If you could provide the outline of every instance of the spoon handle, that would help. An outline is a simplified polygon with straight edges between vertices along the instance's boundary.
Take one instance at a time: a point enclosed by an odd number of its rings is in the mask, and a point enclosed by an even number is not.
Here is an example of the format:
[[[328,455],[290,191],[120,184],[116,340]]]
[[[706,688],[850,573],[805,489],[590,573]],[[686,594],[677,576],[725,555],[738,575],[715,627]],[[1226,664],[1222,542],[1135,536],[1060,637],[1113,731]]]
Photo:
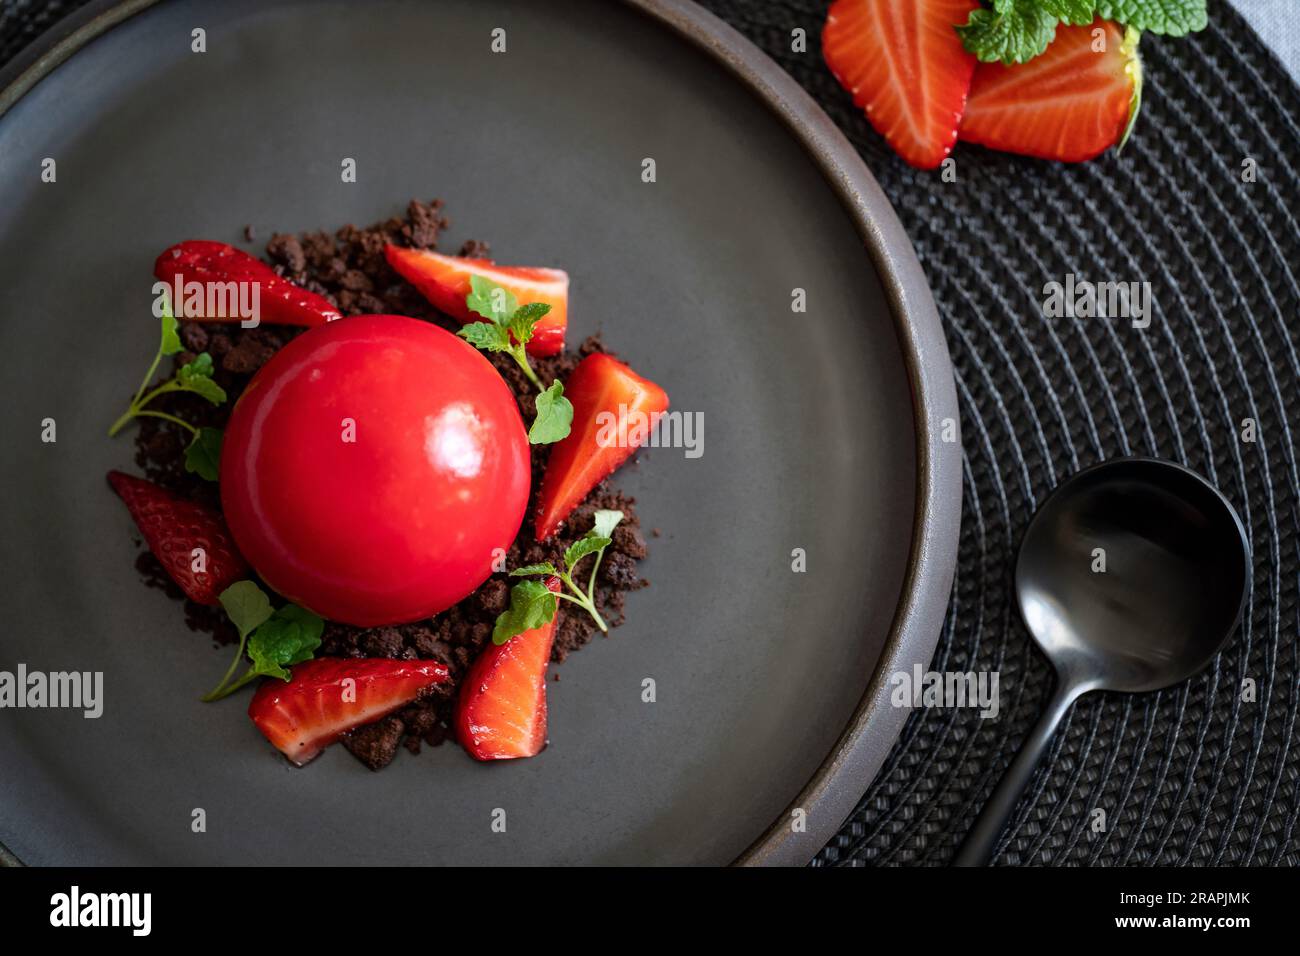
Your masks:
[[[1080,689],[1059,682],[1044,712],[1026,739],[993,793],[954,859],[953,865],[962,867],[985,866],[990,862],[999,838],[1059,724],[1073,702],[1079,695]]]

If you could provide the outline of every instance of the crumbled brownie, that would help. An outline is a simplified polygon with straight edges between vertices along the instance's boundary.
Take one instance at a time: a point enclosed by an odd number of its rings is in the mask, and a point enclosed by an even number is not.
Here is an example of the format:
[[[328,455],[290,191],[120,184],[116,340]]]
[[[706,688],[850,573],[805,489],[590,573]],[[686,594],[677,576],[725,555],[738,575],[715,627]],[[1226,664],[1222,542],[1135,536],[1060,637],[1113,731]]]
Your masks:
[[[347,749],[375,771],[390,763],[401,744],[413,754],[453,737],[451,719],[458,684],[490,636],[496,617],[508,606],[511,578],[498,572],[467,598],[428,621],[370,630],[327,621],[318,656],[432,659],[447,665],[451,680],[392,716],[357,729],[343,741]],[[266,245],[266,258],[278,273],[331,300],[344,314],[393,313],[428,320],[454,331],[460,324],[436,310],[389,266],[382,252],[386,243],[435,250],[441,232],[449,226],[440,201],[410,201],[404,217],[394,217],[365,228],[347,224],[333,233],[273,234]],[[605,553],[597,582],[596,604],[610,628],[623,622],[625,592],[647,586],[636,566],[648,553],[633,500],[602,482],[547,543],[536,543],[528,517],[508,552],[506,567],[546,561],[560,564],[564,550],[591,527],[595,510],[621,510],[625,515]],[[235,400],[256,371],[301,330],[277,325],[245,329],[236,324],[180,323],[180,336],[186,351],[174,357],[178,366],[205,349],[213,357],[216,379],[230,399],[218,408],[182,394],[163,395],[156,406],[199,425],[222,427]],[[134,458],[147,477],[178,494],[219,508],[217,486],[183,470],[183,455],[187,437],[162,419],[140,418]],[[136,564],[146,583],[185,603],[187,625],[225,644],[239,639],[223,611],[190,602],[146,549]],[[590,616],[562,604],[551,659],[559,663],[600,631]],[[532,361],[543,383],[568,376],[584,356],[606,350],[599,337],[590,337],[574,351]],[[489,355],[514,394],[525,420],[533,418],[535,389],[508,355]],[[534,514],[547,452],[534,448],[528,516]],[[460,247],[462,257],[488,258],[488,244],[471,239]]]
[[[406,731],[406,727],[401,718],[391,714],[378,721],[357,728],[343,739],[344,746],[355,756],[371,769],[377,771],[383,769],[391,762]]]

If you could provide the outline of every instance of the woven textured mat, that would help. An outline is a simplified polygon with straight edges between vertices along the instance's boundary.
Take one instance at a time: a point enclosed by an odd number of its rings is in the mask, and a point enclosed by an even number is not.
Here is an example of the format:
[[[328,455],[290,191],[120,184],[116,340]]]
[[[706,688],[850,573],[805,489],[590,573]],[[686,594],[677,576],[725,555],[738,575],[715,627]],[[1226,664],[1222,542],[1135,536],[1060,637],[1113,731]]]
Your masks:
[[[1295,823],[1300,812],[1300,500],[1296,442],[1300,393],[1300,179],[1293,164],[1300,151],[1300,92],[1234,10],[1211,0],[1211,26],[1192,39],[1142,39],[1147,84],[1142,116],[1126,150],[1077,167],[1043,163],[958,145],[956,183],[912,170],[892,155],[823,66],[817,42],[825,0],[704,0],[790,72],[826,109],[861,152],[897,209],[931,282],[955,364],[964,442],[964,513],[955,590],[933,669],[999,672],[1001,713],[986,721],[973,708],[918,710],[848,823],[814,865],[947,863],[1051,691],[1051,672],[1018,621],[1010,590],[1014,548],[1035,506],[1062,478],[1095,461],[1129,453],[1177,459],[1211,478],[1233,502],[1249,529],[1254,558],[1253,585],[1243,625],[1210,670],[1177,689],[1140,697],[1092,694],[1075,706],[1007,832],[998,864],[1300,864]],[[1042,286],[1070,274],[1093,281],[1151,282],[1152,322],[1144,331],[1116,319],[1044,319]],[[0,2],[0,63],[79,2]],[[809,51],[791,53],[791,29],[807,30]],[[1105,831],[1092,833],[1095,808],[1105,811]],[[1245,160],[1254,161],[1256,181],[1242,182]],[[1253,422],[1256,441],[1243,441],[1244,421]],[[1255,684],[1254,700],[1242,700],[1247,678]]]

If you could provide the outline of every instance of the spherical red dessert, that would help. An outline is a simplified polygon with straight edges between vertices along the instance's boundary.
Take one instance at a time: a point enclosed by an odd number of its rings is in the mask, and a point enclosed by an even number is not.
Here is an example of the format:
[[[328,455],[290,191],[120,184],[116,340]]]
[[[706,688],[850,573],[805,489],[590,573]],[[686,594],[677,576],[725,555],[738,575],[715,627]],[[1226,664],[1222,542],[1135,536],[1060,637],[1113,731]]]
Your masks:
[[[244,557],[272,589],[325,618],[359,626],[395,624],[425,618],[462,600],[491,574],[495,549],[508,549],[521,526],[530,486],[529,444],[515,400],[496,369],[468,343],[427,322],[390,314],[345,318],[305,332],[278,351],[256,375],[235,405],[226,430],[220,465],[220,490],[226,521]]]

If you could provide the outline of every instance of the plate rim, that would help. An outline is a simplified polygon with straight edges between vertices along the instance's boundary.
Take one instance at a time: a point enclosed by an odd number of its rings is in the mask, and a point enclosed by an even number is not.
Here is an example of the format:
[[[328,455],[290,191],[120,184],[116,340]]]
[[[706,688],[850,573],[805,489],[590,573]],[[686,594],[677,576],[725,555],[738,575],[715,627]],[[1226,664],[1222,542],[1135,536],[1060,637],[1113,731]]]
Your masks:
[[[962,498],[960,423],[953,367],[933,297],[913,246],[887,197],[855,148],[815,100],[771,58],[731,26],[691,0],[622,0],[623,4],[643,14],[718,62],[776,117],[803,148],[844,207],[865,246],[888,303],[912,396],[916,456],[916,502],[909,558],[899,599],[882,653],[844,730],[822,763],[785,810],[732,862],[741,866],[806,865],[841,827],[877,774],[901,732],[909,711],[888,704],[887,675],[931,661],[946,616],[957,558]],[[0,71],[0,119],[35,85],[89,42],[160,0],[94,0],[47,29]],[[22,864],[0,841],[0,866]],[[798,830],[788,822],[796,807],[805,811],[805,826]],[[956,440],[941,439],[949,420]]]

